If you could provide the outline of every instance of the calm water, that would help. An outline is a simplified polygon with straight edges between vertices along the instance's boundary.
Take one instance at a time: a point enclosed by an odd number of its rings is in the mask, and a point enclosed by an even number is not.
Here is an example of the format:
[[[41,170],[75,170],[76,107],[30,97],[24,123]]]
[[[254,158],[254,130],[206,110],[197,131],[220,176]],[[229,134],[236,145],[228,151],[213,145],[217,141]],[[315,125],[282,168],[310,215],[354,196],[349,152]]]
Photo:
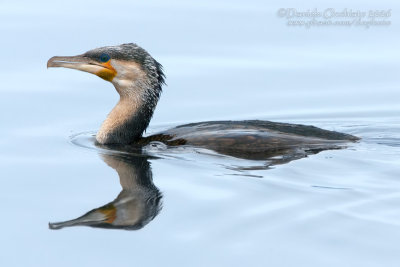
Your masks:
[[[267,4],[261,1],[149,1],[145,2],[71,1],[56,4],[50,1],[1,2],[0,7],[2,61],[0,75],[1,80],[0,199],[2,204],[0,266],[357,266],[400,266],[400,139],[399,36],[398,1],[381,1],[378,6],[366,1],[327,1],[323,3],[286,1]],[[267,169],[263,161],[250,161],[220,156],[210,152],[183,149],[167,150],[162,147],[149,147],[146,154],[153,157],[132,157],[130,163],[108,155],[93,146],[90,137],[119,98],[112,86],[89,74],[64,69],[46,70],[47,59],[55,55],[75,55],[95,47],[136,41],[163,64],[167,75],[167,84],[148,132],[153,132],[186,122],[226,119],[261,119],[308,124],[361,136],[363,141],[343,150],[328,151]],[[308,29],[285,26],[285,20],[275,15],[280,7],[315,8],[392,9],[390,27],[321,27]],[[117,196],[134,201],[139,230],[115,230],[86,227],[71,227],[56,231],[49,229],[48,223],[73,219],[113,201]],[[138,174],[140,185],[126,183],[139,164],[147,172]]]

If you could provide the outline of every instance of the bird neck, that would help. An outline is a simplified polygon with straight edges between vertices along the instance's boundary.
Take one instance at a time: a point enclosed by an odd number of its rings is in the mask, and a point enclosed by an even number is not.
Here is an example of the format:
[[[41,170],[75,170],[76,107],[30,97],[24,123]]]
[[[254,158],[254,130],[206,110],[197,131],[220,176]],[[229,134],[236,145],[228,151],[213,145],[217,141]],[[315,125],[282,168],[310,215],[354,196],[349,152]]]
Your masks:
[[[130,85],[129,88],[121,88],[118,84],[114,84],[117,90],[120,95],[120,99],[116,106],[112,110],[102,125],[96,136],[96,140],[101,144],[128,144],[134,142],[140,138],[147,127],[153,114],[153,112],[158,100],[158,94],[151,94],[152,88],[146,88],[145,83],[135,84]],[[131,93],[125,93],[127,92],[133,92]]]

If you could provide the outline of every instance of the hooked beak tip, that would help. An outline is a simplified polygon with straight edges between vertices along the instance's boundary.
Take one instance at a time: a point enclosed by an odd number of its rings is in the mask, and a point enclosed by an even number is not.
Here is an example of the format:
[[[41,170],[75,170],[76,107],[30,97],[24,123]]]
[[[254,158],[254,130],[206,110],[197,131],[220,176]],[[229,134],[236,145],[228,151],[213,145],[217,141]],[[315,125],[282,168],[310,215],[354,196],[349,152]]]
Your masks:
[[[47,69],[51,67],[52,67],[52,63],[53,57],[51,58],[47,61]]]
[[[61,58],[63,57],[59,57],[55,56],[53,57],[51,57],[47,62],[47,69],[50,68],[55,67],[59,67],[62,65],[56,63],[60,63],[61,62]]]

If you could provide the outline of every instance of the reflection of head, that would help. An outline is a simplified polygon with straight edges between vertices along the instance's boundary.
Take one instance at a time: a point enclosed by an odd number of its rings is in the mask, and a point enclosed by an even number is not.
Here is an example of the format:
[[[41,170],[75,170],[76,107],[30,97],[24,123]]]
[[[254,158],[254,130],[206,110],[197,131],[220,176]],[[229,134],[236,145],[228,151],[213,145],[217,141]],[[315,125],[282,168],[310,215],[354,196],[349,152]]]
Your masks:
[[[58,223],[50,223],[49,226],[52,229],[60,229],[64,227],[84,225],[94,227],[117,229],[137,230],[143,227],[156,217],[161,209],[161,201],[162,195],[152,182],[152,172],[147,158],[140,156],[128,156],[130,157],[115,155],[103,155],[102,158],[109,166],[116,170],[119,176],[122,190],[115,200],[99,208],[93,209],[77,219]]]

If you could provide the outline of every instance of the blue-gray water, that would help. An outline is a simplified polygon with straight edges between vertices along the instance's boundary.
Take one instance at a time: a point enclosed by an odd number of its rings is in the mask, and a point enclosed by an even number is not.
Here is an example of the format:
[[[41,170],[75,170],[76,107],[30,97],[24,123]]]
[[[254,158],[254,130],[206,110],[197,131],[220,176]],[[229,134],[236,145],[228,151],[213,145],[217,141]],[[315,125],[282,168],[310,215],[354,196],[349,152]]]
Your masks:
[[[273,3],[262,1],[207,1],[180,1],[68,1],[64,3],[49,1],[3,1],[0,5],[1,53],[0,120],[1,124],[0,153],[0,198],[2,205],[0,228],[0,266],[317,266],[400,266],[400,255],[400,167],[399,13],[398,1],[335,1],[313,2],[282,1]],[[72,219],[114,200],[121,190],[117,173],[103,162],[97,151],[72,144],[71,137],[79,133],[96,131],[119,97],[112,86],[92,75],[64,69],[46,70],[46,60],[55,55],[75,55],[100,46],[136,41],[163,64],[167,75],[167,83],[148,132],[187,122],[226,119],[260,119],[311,124],[328,129],[346,132],[362,137],[362,141],[344,150],[327,151],[269,169],[248,168],[262,163],[182,150],[165,155],[159,148],[149,152],[161,155],[159,159],[150,159],[154,185],[163,193],[163,208],[155,218],[140,230],[130,231],[72,227],[56,231],[48,229],[48,222]],[[391,26],[359,27],[322,26],[308,29],[284,25],[286,21],[275,14],[282,7],[303,10],[312,8],[392,9]]]

